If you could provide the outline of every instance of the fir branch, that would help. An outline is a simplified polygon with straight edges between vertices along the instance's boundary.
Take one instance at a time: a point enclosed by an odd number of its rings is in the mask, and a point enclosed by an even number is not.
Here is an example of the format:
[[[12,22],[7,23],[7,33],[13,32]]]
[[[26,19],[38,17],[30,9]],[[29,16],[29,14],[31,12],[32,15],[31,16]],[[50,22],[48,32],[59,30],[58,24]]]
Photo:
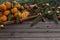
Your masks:
[[[45,14],[40,14],[42,15],[39,14],[35,20],[31,23],[31,26],[33,26],[38,23]]]
[[[54,22],[58,24],[58,19],[55,11],[53,12],[54,14],[52,15]]]
[[[34,10],[36,12],[40,12],[40,11],[42,8],[40,6],[39,8]]]
[[[46,12],[42,13],[42,14],[37,16],[37,17],[31,24],[31,26],[33,26],[38,23],[41,19],[41,18],[47,14],[47,12]],[[45,11],[47,11],[49,9],[47,8]],[[39,8],[39,10],[40,10],[40,9]]]
[[[39,14],[36,19],[31,23],[31,26],[33,26],[40,21],[41,17]]]

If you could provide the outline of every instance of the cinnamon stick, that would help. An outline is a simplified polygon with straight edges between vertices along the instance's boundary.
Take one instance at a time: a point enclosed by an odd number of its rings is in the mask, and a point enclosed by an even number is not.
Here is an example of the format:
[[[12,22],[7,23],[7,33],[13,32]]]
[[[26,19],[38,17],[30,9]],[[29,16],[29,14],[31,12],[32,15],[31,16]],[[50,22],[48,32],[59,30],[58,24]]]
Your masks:
[[[24,18],[23,21],[35,18],[39,15],[35,15],[33,16]]]

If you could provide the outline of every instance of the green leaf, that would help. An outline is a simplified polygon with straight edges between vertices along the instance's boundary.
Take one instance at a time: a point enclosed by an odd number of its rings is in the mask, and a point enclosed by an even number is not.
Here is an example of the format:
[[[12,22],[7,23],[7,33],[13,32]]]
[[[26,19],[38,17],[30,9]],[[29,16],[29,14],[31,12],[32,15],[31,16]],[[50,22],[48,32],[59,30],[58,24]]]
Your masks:
[[[11,12],[8,16],[8,20],[9,22],[12,18],[12,16]]]
[[[16,17],[15,23],[18,24],[20,19],[20,16],[18,14]]]

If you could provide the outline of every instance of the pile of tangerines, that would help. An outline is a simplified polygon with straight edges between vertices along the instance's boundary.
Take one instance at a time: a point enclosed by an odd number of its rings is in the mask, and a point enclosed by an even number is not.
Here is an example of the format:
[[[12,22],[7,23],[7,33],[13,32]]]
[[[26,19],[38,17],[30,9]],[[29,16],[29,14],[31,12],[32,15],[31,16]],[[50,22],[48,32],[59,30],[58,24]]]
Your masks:
[[[19,3],[15,3],[12,8],[12,3],[10,2],[6,2],[1,4],[0,5],[0,21],[4,22],[8,21],[8,15],[11,14],[12,14],[12,19],[16,17],[18,14],[21,18],[22,19],[26,18],[29,14],[29,13],[24,7],[24,6]],[[21,12],[17,9],[22,9],[24,11]]]

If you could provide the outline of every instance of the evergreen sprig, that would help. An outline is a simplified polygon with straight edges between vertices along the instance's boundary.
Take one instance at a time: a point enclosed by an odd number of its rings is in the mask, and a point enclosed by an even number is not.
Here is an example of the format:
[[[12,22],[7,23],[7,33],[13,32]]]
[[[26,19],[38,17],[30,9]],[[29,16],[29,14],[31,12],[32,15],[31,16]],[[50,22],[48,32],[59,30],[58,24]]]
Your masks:
[[[43,14],[39,14],[35,20],[31,23],[31,26],[33,26],[38,23],[41,19],[41,18],[45,16],[46,13],[41,13]]]
[[[52,15],[54,22],[58,24],[58,20],[56,12],[55,11],[53,12],[54,14]]]
[[[33,26],[39,22],[42,16],[40,15],[38,15],[36,19],[31,23],[31,26]]]

